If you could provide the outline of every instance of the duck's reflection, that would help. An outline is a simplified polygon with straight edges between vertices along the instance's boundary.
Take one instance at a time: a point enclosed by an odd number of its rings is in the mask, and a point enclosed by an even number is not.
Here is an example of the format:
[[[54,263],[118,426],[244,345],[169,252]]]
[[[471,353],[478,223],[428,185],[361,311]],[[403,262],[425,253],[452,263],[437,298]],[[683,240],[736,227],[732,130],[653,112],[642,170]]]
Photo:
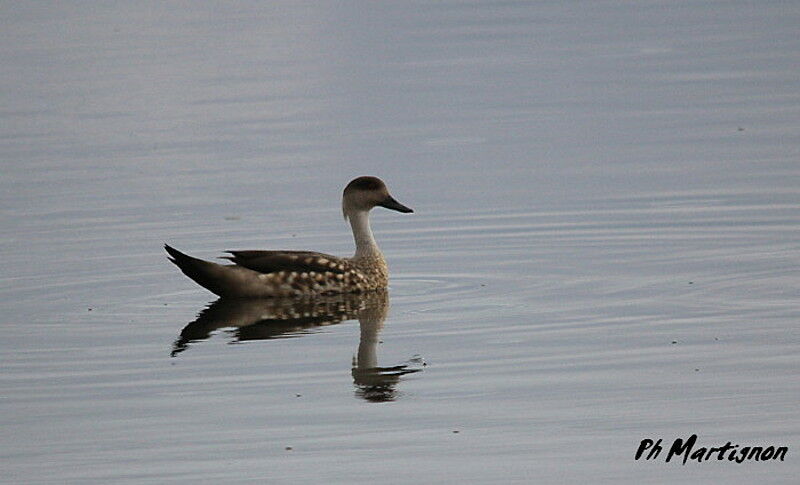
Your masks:
[[[234,341],[274,339],[300,336],[311,333],[313,329],[358,318],[360,325],[360,340],[357,355],[353,357],[352,375],[356,389],[356,395],[366,400],[375,402],[392,401],[399,395],[395,387],[403,375],[420,371],[423,364],[419,356],[405,363],[390,367],[378,367],[377,349],[380,334],[389,310],[388,294],[385,290],[362,294],[347,294],[298,299],[219,299],[200,312],[197,319],[182,329],[180,336],[174,343],[171,355],[176,356],[189,348],[190,344],[208,339],[215,331],[224,328],[233,328]]]

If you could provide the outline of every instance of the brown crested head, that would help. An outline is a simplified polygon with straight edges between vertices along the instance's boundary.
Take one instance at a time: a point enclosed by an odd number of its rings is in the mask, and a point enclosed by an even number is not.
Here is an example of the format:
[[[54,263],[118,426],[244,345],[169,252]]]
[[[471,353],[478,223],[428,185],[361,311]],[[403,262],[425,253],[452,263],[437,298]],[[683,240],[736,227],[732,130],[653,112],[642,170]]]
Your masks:
[[[350,212],[357,211],[368,211],[376,206],[380,206],[405,213],[413,212],[413,210],[397,202],[390,194],[384,182],[379,178],[372,176],[361,176],[351,181],[345,188],[343,194],[343,213],[346,218]]]
[[[344,190],[345,194],[352,191],[382,191],[388,194],[388,190],[384,182],[380,179],[373,176],[362,176],[354,179],[348,183]]]

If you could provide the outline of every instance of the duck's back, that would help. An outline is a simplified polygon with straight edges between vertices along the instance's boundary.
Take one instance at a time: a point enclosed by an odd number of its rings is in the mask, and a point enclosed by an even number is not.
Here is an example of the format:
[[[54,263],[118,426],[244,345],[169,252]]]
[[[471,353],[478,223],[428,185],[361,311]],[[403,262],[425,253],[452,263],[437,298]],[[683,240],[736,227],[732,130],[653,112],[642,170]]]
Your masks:
[[[354,258],[341,258],[323,253],[307,251],[280,251],[247,250],[243,251],[228,251],[231,256],[227,258],[237,265],[259,273],[259,278],[267,285],[275,286],[278,293],[291,295],[345,293],[368,291],[387,287],[388,281],[388,270],[383,256],[379,253],[368,257]]]
[[[327,272],[342,273],[346,270],[346,260],[327,254],[309,251],[259,250],[240,250],[236,251],[227,251],[231,256],[225,257],[237,265],[262,273],[270,273],[282,271],[297,272],[312,272],[323,273]]]

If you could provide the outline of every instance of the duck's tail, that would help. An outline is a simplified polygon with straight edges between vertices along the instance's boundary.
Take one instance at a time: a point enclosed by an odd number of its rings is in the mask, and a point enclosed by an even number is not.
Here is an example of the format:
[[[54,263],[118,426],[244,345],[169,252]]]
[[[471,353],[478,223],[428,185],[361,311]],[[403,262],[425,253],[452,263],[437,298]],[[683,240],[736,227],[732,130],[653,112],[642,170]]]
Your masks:
[[[189,256],[166,244],[165,243],[164,248],[169,255],[168,259],[174,264],[187,276],[202,286],[214,293],[220,296],[225,296],[226,290],[223,274],[224,273],[223,266],[221,265]]]

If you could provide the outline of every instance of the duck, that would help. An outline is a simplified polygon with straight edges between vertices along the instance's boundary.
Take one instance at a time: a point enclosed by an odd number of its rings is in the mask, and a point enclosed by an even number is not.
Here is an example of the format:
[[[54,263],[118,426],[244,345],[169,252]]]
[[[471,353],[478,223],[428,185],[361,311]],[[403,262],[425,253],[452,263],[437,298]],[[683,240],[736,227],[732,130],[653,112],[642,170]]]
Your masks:
[[[218,296],[228,298],[251,298],[290,297],[367,292],[388,287],[389,275],[387,263],[373,236],[369,220],[369,212],[377,206],[404,213],[414,213],[412,209],[394,199],[383,181],[375,176],[361,176],[350,181],[344,189],[342,197],[342,212],[351,227],[355,244],[355,254],[348,259],[318,252],[289,250],[242,250],[224,251],[228,255],[221,258],[229,260],[233,264],[221,264],[192,257],[166,244],[164,248],[168,254],[168,259],[188,277]]]

